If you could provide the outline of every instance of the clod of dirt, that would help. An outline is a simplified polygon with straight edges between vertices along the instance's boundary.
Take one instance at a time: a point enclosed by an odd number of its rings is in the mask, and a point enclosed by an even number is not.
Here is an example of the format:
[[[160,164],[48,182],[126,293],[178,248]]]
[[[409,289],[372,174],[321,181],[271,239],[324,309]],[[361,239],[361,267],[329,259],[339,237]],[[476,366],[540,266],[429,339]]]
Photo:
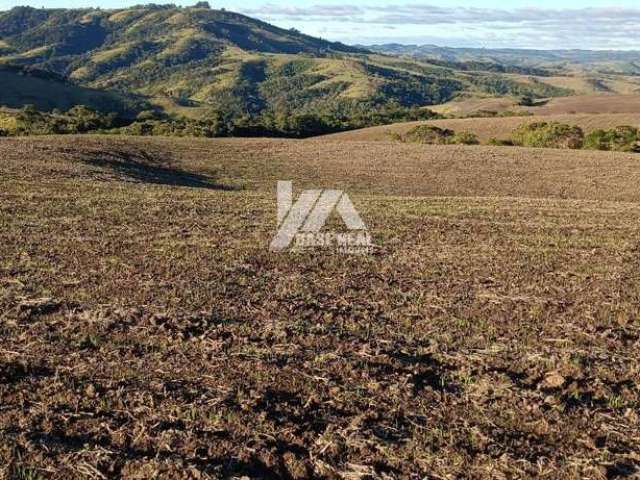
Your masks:
[[[545,378],[543,382],[543,386],[547,388],[559,388],[563,386],[566,381],[564,377],[557,372],[550,372]]]
[[[60,302],[51,298],[39,298],[41,299],[23,300],[18,306],[18,310],[21,316],[26,317],[37,315],[44,315],[56,312],[62,307],[62,302]]]

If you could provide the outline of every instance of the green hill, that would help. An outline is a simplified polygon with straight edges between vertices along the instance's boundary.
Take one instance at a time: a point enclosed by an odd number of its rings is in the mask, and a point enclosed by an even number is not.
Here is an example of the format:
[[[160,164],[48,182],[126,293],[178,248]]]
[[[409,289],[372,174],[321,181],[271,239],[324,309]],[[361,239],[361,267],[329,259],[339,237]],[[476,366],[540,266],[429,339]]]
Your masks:
[[[204,7],[200,6],[183,8],[172,5],[148,5],[116,10],[88,9],[41,9],[18,7],[0,14],[0,64],[50,72],[55,76],[44,79],[30,75],[27,83],[5,79],[12,86],[11,93],[0,93],[0,104],[14,107],[31,103],[44,110],[69,106],[78,102],[103,111],[105,102],[114,104],[112,111],[147,110],[152,106],[156,114],[196,118],[215,118],[227,133],[247,131],[247,126],[259,124],[261,129],[287,132],[353,128],[428,115],[421,107],[445,102],[463,93],[474,95],[520,95],[543,97],[569,95],[572,91],[489,68],[485,70],[375,54],[362,49],[311,37],[294,30],[285,30],[236,13]],[[55,99],[39,95],[48,90],[43,81],[63,90]]]
[[[50,111],[55,109],[68,110],[77,105],[88,105],[100,112],[107,113],[114,112],[125,118],[134,116],[139,111],[148,106],[148,102],[130,95],[126,95],[115,92],[83,87],[67,81],[63,78],[49,72],[31,68],[9,65],[0,65],[0,105],[11,108],[21,108],[27,105],[32,105],[37,109],[43,111]]]

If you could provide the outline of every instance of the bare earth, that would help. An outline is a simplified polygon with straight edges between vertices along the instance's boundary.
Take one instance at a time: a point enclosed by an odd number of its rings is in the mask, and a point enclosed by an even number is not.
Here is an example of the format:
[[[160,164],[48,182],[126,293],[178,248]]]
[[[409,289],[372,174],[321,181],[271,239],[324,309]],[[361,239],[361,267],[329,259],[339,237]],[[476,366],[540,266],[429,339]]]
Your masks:
[[[240,140],[149,139],[112,137],[43,137],[0,141],[0,478],[270,478],[303,479],[511,478],[592,479],[632,478],[640,468],[640,155],[480,147],[430,147],[379,142]],[[267,249],[275,230],[275,180],[294,180],[294,188],[338,188],[347,190],[370,230],[377,248],[371,256],[343,256],[324,251],[274,254]]]
[[[507,97],[466,99],[458,101],[456,100],[429,108],[440,113],[462,116],[471,115],[480,111],[490,111],[501,113],[508,111],[514,112],[527,111],[537,115],[588,114],[614,114],[619,113],[634,114],[640,111],[640,95],[611,95],[580,95],[552,98],[542,106],[529,107],[519,106],[518,99]]]

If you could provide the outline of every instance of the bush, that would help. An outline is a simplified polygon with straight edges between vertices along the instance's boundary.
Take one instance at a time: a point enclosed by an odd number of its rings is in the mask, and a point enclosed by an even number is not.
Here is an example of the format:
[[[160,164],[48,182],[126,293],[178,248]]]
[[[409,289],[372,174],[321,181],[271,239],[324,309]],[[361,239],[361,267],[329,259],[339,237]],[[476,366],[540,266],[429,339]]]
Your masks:
[[[405,141],[424,144],[439,144],[441,145],[448,144],[450,139],[455,136],[455,132],[453,130],[445,129],[430,125],[419,125],[411,130],[406,134]]]
[[[444,129],[430,125],[421,125],[412,129],[404,136],[394,132],[388,134],[391,139],[396,141],[409,142],[424,144],[449,145],[457,144],[460,145],[478,145],[479,142],[476,136],[472,133],[465,131],[458,133],[449,129]]]
[[[454,134],[452,137],[448,138],[447,143],[449,144],[472,145],[477,145],[480,143],[475,134],[467,131],[464,131],[459,133]]]
[[[143,122],[153,120],[157,120],[161,118],[161,115],[156,112],[157,111],[151,110],[142,110],[136,117],[136,121]]]
[[[490,138],[488,142],[488,145],[497,146],[514,146],[513,140],[505,139]]]
[[[615,128],[607,130],[600,129],[594,131],[587,135],[585,139],[584,148],[595,150],[630,152],[640,152],[640,134],[637,128],[629,126],[619,126]]]
[[[523,106],[530,107],[535,105],[534,99],[532,97],[528,96],[525,96],[521,97],[518,103],[518,105]]]
[[[537,123],[524,124],[517,128],[513,135],[513,141],[514,145],[529,147],[569,149],[579,149],[583,147],[584,141],[584,133],[580,127],[563,124],[556,122],[535,122]]]

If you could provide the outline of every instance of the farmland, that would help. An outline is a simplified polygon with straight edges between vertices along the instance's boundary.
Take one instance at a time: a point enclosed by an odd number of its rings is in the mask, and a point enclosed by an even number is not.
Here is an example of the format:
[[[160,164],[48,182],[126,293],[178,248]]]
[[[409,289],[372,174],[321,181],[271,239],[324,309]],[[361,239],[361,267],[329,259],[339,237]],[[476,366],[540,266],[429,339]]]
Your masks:
[[[215,140],[81,136],[0,139],[0,378],[0,478],[376,478],[625,478],[637,473],[640,462],[639,375],[640,160],[633,154],[517,148],[407,145],[387,142],[344,142],[340,136],[301,141],[252,139]],[[273,253],[267,248],[276,228],[275,181],[293,179],[295,191],[306,188],[345,189],[370,229],[376,248],[370,256],[344,256],[323,252]]]
[[[461,117],[466,116],[481,116],[483,112],[493,112],[497,114],[525,112],[536,115],[591,114],[614,114],[619,113],[636,114],[640,109],[640,95],[597,95],[591,94],[589,95],[577,95],[553,98],[541,101],[535,106],[524,106],[519,104],[520,99],[511,97],[496,97],[460,99],[436,106],[429,107],[434,111],[448,115]]]

